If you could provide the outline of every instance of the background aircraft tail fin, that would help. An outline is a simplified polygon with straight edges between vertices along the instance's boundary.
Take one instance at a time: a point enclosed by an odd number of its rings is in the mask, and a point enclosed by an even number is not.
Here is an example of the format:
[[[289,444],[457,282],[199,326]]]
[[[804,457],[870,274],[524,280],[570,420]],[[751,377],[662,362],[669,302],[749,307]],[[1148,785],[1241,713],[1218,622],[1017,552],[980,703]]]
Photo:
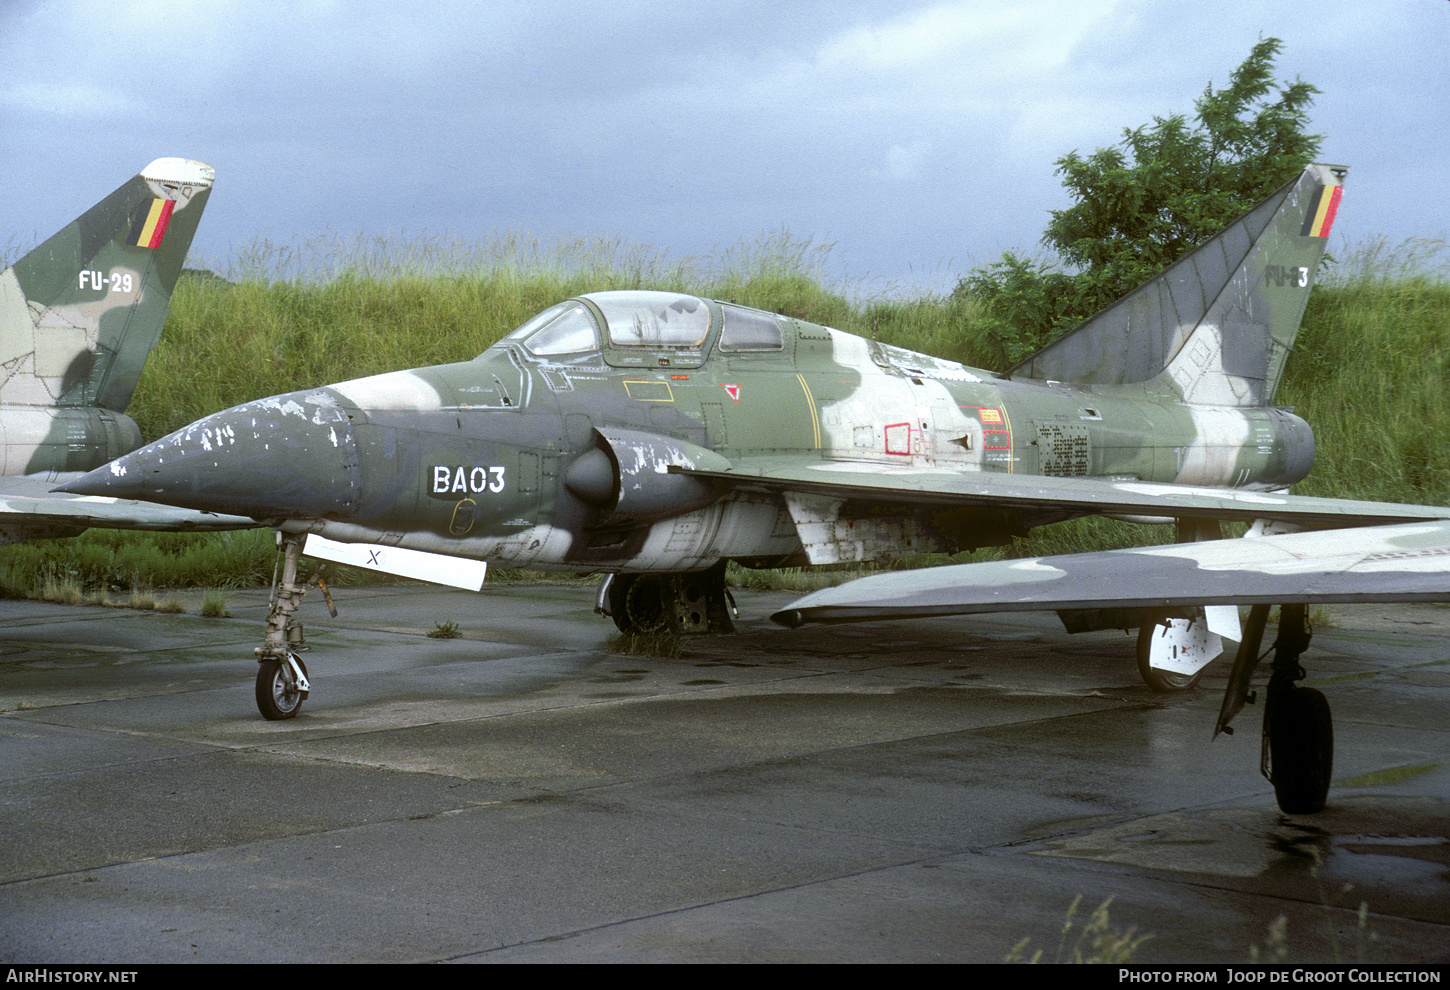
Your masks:
[[[169,309],[169,301],[214,180],[214,169],[200,162],[165,157],[154,162],[0,275],[0,396],[7,405],[56,406],[98,406],[119,412],[127,407],[147,357],[160,337]]]
[[[1313,164],[1234,223],[1156,276],[1013,369],[1013,375],[1085,384],[1122,385],[1141,383],[1156,391],[1170,391],[1193,404],[1244,406],[1270,404],[1294,341],[1340,200],[1345,167]]]

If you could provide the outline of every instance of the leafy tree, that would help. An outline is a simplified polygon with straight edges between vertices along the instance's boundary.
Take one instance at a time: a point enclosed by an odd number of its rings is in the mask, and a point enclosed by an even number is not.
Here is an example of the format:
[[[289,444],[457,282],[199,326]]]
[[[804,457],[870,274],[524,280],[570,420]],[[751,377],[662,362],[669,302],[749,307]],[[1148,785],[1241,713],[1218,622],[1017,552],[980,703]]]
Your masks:
[[[1054,213],[1041,241],[1057,255],[1058,263],[1032,261],[1008,252],[991,265],[973,270],[959,282],[955,295],[975,297],[986,306],[986,315],[972,330],[976,345],[1003,368],[1017,362],[1159,272],[1223,228],[1308,165],[1319,151],[1321,136],[1304,133],[1316,88],[1301,80],[1276,85],[1272,62],[1283,46],[1278,38],[1261,39],[1231,75],[1228,87],[1216,91],[1210,83],[1196,105],[1192,123],[1182,115],[1154,118],[1152,125],[1125,130],[1122,142],[1084,157],[1074,150],[1056,161],[1056,170],[1076,204]]]

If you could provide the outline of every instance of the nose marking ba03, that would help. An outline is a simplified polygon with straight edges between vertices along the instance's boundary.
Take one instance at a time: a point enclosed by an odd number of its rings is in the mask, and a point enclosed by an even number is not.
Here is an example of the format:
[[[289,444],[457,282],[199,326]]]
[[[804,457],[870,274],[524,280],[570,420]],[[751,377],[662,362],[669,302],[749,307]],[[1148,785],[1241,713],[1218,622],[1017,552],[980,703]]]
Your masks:
[[[430,497],[448,499],[487,492],[497,494],[503,492],[505,487],[505,466],[474,466],[434,465],[431,469],[431,484],[428,493]]]

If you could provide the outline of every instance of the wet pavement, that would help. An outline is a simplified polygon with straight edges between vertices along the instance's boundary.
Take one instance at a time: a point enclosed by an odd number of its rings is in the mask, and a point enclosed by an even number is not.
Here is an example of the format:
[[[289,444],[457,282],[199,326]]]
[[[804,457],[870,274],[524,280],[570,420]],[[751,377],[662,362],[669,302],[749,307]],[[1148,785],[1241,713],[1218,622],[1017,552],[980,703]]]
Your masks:
[[[314,691],[297,720],[268,724],[254,710],[252,648],[260,642],[265,591],[228,592],[231,619],[0,601],[0,959],[7,962],[334,961],[998,961],[1024,938],[1053,959],[1070,904],[1081,898],[1074,925],[1110,897],[1110,928],[1149,934],[1135,961],[1248,962],[1252,950],[1291,961],[1444,961],[1450,958],[1450,608],[1369,606],[1335,611],[1339,627],[1318,630],[1304,666],[1334,707],[1336,778],[1325,813],[1283,816],[1259,773],[1258,709],[1239,715],[1237,735],[1209,742],[1228,667],[1221,659],[1196,692],[1154,696],[1137,679],[1131,638],[1115,631],[1067,637],[1051,616],[984,617],[784,631],[764,619],[794,595],[739,592],[742,634],[688,640],[679,659],[606,653],[612,627],[592,613],[592,587],[491,587],[480,595],[416,587],[341,589],[336,621],[312,598],[303,605]],[[424,632],[456,621],[463,637],[431,640]]]

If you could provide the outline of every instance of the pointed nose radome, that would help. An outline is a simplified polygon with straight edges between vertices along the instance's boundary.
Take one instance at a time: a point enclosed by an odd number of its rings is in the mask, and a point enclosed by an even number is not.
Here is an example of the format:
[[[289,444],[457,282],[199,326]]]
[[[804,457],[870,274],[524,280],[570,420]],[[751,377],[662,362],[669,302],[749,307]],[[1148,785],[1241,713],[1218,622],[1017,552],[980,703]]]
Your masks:
[[[276,396],[243,404],[207,417],[97,469],[58,489],[72,493],[146,500],[200,510],[264,518],[342,518],[355,514],[360,483],[358,455],[349,413],[330,389],[316,389]]]

